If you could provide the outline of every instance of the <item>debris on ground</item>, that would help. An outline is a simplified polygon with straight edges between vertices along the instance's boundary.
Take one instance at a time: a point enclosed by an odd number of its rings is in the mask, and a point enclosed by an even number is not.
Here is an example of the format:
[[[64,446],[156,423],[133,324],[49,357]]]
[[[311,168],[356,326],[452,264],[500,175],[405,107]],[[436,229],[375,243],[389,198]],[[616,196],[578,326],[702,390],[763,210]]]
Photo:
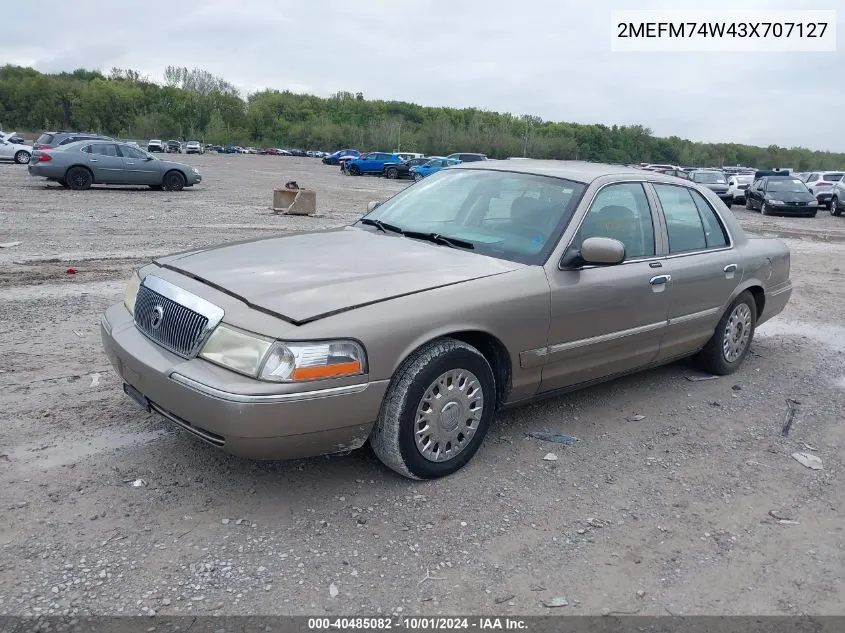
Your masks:
[[[595,528],[603,528],[610,525],[610,521],[593,518],[587,518],[587,524]]]
[[[791,520],[791,517],[777,510],[770,510],[768,513],[770,517],[771,517],[777,520]]]
[[[506,596],[495,598],[494,601],[495,604],[502,604],[511,600],[516,596],[512,594]]]
[[[562,597],[554,597],[550,599],[541,603],[548,608],[555,608],[564,607],[570,605],[566,598]]]
[[[636,593],[637,598],[643,599],[645,597],[646,593],[644,590],[638,590]]]
[[[329,587],[329,594],[331,598],[336,598],[339,594],[339,590],[335,583],[331,583]]]
[[[77,273],[78,271],[76,268],[70,267],[66,269],[66,274],[73,275]]]
[[[806,467],[815,470],[823,470],[822,460],[817,456],[811,453],[805,452],[793,452],[791,457]]]
[[[147,482],[145,480],[141,479],[137,479],[132,482],[132,486],[137,488],[141,487],[145,487],[147,486]]]
[[[12,242],[0,243],[0,248],[11,248],[19,245],[23,242],[17,241]]]
[[[704,381],[714,380],[719,377],[714,375],[702,376],[696,376],[686,375],[685,378],[689,381],[693,382]]]
[[[543,458],[543,460],[548,461],[556,461],[558,460],[558,456],[554,453],[550,453],[552,452],[546,454]]]
[[[805,450],[810,451],[817,451],[818,449],[814,447],[802,442],[802,445]]]
[[[100,377],[100,373],[96,373],[91,375],[91,387],[96,387],[99,385]]]
[[[581,440],[573,436],[555,433],[543,432],[529,432],[527,436],[544,441],[553,442],[566,445],[572,445]]]
[[[788,407],[784,423],[782,427],[782,436],[785,437],[788,435],[799,407],[800,402],[796,400],[787,398],[786,401]]]
[[[625,418],[629,421],[631,422],[635,422],[643,420],[647,417],[646,416],[639,414]]]

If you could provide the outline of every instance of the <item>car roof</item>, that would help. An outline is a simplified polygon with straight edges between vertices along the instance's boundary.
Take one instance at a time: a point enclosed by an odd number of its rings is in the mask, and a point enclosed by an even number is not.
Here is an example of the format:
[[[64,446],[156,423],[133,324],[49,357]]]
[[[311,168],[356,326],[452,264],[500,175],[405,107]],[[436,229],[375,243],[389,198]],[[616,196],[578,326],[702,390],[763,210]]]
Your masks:
[[[617,175],[642,177],[646,174],[651,178],[675,183],[679,180],[675,177],[623,166],[582,161],[525,159],[518,161],[482,161],[466,163],[461,163],[450,169],[475,169],[539,175],[549,176],[571,180],[576,182],[589,183],[603,176]]]

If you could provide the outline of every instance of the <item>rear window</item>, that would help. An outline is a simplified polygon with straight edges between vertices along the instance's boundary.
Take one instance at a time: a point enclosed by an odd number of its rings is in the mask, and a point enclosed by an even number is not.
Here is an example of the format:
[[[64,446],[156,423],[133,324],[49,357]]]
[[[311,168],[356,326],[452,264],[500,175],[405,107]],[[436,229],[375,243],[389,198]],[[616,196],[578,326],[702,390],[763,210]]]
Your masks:
[[[36,144],[50,144],[55,136],[49,133],[42,133],[35,141]]]
[[[836,172],[834,173],[827,173],[823,174],[823,181],[834,182],[839,181],[843,176],[843,172]]]

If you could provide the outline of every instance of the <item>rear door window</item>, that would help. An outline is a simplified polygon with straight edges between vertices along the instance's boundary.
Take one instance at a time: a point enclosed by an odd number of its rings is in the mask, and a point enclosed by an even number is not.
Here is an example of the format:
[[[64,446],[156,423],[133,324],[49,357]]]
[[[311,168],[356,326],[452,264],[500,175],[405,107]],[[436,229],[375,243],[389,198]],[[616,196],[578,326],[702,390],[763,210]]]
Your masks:
[[[653,185],[660,201],[666,222],[669,241],[670,253],[674,254],[706,249],[708,245],[704,226],[697,207],[688,188],[654,183]]]
[[[92,155],[109,156],[118,157],[119,155],[117,146],[113,144],[105,143],[98,143],[90,146],[90,152]]]

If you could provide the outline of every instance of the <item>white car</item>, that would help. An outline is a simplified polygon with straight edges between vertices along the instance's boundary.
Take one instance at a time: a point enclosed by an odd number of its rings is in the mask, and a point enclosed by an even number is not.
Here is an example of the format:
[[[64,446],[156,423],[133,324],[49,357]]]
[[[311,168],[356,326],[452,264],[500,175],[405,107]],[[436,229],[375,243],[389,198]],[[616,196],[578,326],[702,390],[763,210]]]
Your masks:
[[[753,175],[737,174],[729,176],[728,183],[728,193],[733,195],[733,203],[744,204],[746,191],[754,179]]]
[[[157,152],[162,153],[166,151],[165,146],[162,140],[158,139],[153,139],[148,142],[147,149],[148,152]]]
[[[845,172],[841,171],[831,172],[810,172],[805,179],[805,183],[811,194],[815,196],[820,206],[823,206],[829,210],[831,207],[831,201],[834,184],[843,178]]]
[[[185,146],[185,154],[204,154],[204,147],[200,142],[196,141],[189,141]]]
[[[11,133],[0,139],[0,160],[5,161],[13,161],[19,164],[28,164],[30,160],[33,150],[32,146],[15,142],[11,142],[6,139],[11,139],[15,133]]]

